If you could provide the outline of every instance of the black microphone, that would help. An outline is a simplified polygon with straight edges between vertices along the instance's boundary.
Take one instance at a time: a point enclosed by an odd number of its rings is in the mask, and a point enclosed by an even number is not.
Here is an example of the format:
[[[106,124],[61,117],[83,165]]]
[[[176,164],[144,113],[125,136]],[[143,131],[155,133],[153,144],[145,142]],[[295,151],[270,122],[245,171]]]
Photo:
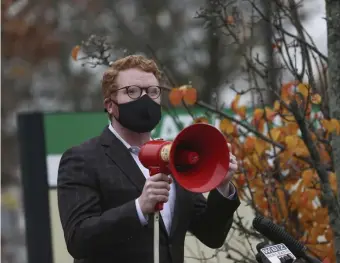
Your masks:
[[[303,258],[310,262],[317,263],[321,263],[321,261],[311,256],[306,254],[308,248],[300,242],[296,240],[290,235],[282,228],[275,224],[270,220],[261,216],[256,216],[253,221],[253,227],[259,232],[270,240],[275,243],[284,243],[287,247],[295,256]]]

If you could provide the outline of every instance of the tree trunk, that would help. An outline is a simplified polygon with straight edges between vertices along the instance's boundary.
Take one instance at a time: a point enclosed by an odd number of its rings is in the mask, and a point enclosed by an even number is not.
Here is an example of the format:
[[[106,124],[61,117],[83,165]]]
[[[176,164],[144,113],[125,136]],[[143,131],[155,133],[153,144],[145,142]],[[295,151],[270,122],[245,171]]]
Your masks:
[[[272,0],[262,0],[261,3],[265,15],[268,20],[267,22],[265,21],[263,25],[263,32],[264,38],[263,38],[266,56],[268,73],[267,80],[268,91],[264,99],[266,105],[273,105],[277,97],[273,91],[278,92],[279,90],[277,83],[278,75],[278,66],[275,58],[273,46],[274,40],[274,35],[272,27],[272,23],[275,10],[276,6]]]
[[[329,85],[328,91],[329,105],[330,117],[340,120],[340,0],[326,0],[326,10],[328,37],[328,63]],[[340,136],[333,134],[331,143],[332,143],[334,169],[336,174],[337,180],[338,195],[337,208],[339,212],[340,190]],[[330,212],[330,223],[334,233],[334,244],[336,256],[336,262],[340,263],[340,219],[331,218],[331,210]]]
[[[218,92],[218,87],[220,83],[221,79],[221,72],[219,66],[219,62],[221,54],[220,49],[221,32],[218,30],[218,26],[217,19],[211,19],[211,25],[207,31],[207,44],[208,42],[207,48],[209,55],[209,59],[210,61],[203,75],[204,79],[204,86],[201,92],[201,100],[209,104],[213,103],[213,98],[212,96],[215,91],[217,96]],[[213,5],[211,1],[207,1],[209,6]]]

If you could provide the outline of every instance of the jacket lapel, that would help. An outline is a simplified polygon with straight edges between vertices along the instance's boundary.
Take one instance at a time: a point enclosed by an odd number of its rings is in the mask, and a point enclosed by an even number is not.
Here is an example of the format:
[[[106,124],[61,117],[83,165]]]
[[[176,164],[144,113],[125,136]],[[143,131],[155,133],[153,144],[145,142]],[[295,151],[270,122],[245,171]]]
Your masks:
[[[141,193],[143,189],[146,180],[142,172],[131,155],[129,151],[121,141],[106,127],[100,137],[101,143],[104,147],[105,154],[115,163],[128,178],[136,187],[139,191]]]
[[[176,230],[181,212],[181,204],[183,204],[186,202],[185,197],[185,190],[178,184],[176,180],[174,180],[174,181],[176,185],[176,197],[175,201],[174,210],[171,227],[169,237],[170,235],[170,239],[173,235],[175,230]]]
[[[105,153],[121,170],[136,187],[141,194],[146,180],[144,175],[136,163],[131,154],[124,144],[109,130],[107,126],[102,133],[100,137],[101,144],[104,148]],[[167,232],[162,216],[160,216],[160,225],[163,231]],[[150,217],[149,220],[153,220],[153,217]]]

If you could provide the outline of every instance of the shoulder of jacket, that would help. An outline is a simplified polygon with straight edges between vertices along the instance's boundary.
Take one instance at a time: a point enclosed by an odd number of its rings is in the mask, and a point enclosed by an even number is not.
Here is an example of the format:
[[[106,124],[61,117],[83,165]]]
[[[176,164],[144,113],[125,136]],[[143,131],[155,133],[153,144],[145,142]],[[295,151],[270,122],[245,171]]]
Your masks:
[[[75,145],[67,149],[63,154],[64,155],[72,153],[74,155],[82,155],[83,157],[87,156],[91,156],[98,148],[99,144],[99,136],[97,136],[89,139],[77,145]]]

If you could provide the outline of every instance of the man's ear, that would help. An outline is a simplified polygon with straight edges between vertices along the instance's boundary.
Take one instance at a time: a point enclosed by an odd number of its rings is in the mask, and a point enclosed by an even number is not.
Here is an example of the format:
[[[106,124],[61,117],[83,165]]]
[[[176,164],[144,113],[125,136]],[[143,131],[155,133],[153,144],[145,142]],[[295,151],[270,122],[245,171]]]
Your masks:
[[[104,104],[105,111],[109,113],[110,116],[112,113],[112,102],[109,98],[105,98],[104,101],[103,105]]]
[[[106,110],[110,116],[116,116],[114,117],[118,118],[118,108],[116,104],[109,98],[106,98],[104,101],[104,105]]]

